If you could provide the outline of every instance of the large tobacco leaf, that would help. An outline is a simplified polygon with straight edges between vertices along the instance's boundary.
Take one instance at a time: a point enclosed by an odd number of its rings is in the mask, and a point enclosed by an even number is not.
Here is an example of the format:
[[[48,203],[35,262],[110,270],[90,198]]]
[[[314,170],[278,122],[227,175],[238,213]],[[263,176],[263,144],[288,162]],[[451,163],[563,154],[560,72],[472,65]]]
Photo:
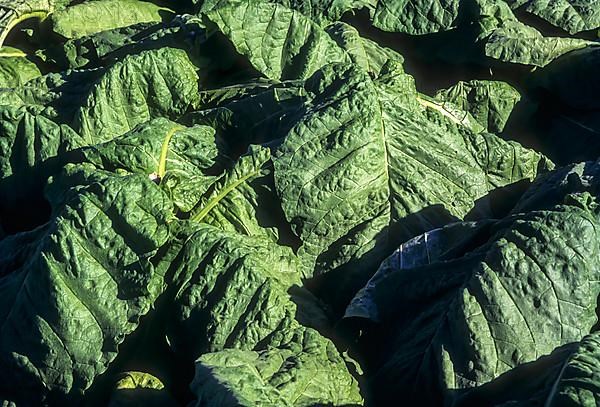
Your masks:
[[[223,407],[246,406],[284,406],[305,407],[318,405],[347,406],[359,406],[363,404],[356,382],[348,372],[344,360],[339,354],[333,343],[319,335],[315,330],[308,328],[288,326],[286,330],[271,340],[268,347],[258,350],[247,350],[231,349],[202,355],[196,363],[196,373],[191,386],[197,397],[194,406],[218,405]]]
[[[587,163],[559,170],[544,177],[531,187],[508,217],[500,221],[477,224],[459,224],[428,233],[404,244],[385,261],[372,279],[355,298],[347,310],[346,316],[374,322],[374,327],[359,340],[373,349],[368,351],[374,398],[378,403],[401,396],[409,400],[438,404],[451,400],[460,390],[478,387],[523,364],[531,362],[561,346],[578,341],[591,330],[596,322],[596,307],[600,284],[596,255],[588,256],[598,251],[597,163]]]
[[[44,56],[62,68],[66,69],[73,68],[73,69],[82,68],[89,65],[100,65],[105,64],[111,53],[115,52],[124,47],[138,44],[147,35],[163,28],[163,24],[155,22],[135,24],[103,31],[78,38],[70,39],[63,43],[49,47],[44,52]]]
[[[3,394],[14,394],[15,399],[30,403],[40,403],[46,396],[50,402],[68,397],[75,400],[88,389],[96,377],[104,372],[117,354],[119,346],[137,326],[140,318],[148,312],[154,300],[163,289],[163,278],[155,271],[150,258],[169,238],[168,222],[173,209],[166,195],[146,177],[141,175],[120,176],[98,170],[90,165],[66,167],[65,171],[54,179],[47,192],[52,205],[52,220],[27,235],[15,235],[1,241],[2,251],[19,249],[23,255],[2,256],[0,289],[1,294],[0,319],[3,334],[0,340],[1,385]],[[30,241],[23,246],[23,237]]]
[[[295,79],[306,79],[317,70],[328,63],[348,61],[348,56],[329,36],[324,29],[299,12],[277,4],[245,1],[231,3],[208,12],[203,17],[211,23],[231,41],[239,53],[247,57],[255,68],[269,78],[276,80]]]
[[[396,64],[390,64],[386,74],[374,81],[362,70],[338,65],[328,66],[307,84],[310,93],[315,94],[310,107],[276,149],[273,160],[276,188],[286,217],[303,243],[299,253],[306,267],[306,276],[324,273],[365,254],[375,246],[379,250],[388,250],[387,245],[465,216],[474,209],[476,201],[493,189],[535,176],[546,164],[545,158],[512,142],[506,142],[490,134],[475,134],[455,126],[443,127],[427,119],[411,78]],[[475,209],[476,216],[490,216],[488,205],[483,199]]]
[[[476,39],[483,44],[486,56],[505,62],[542,67],[565,54],[575,50],[585,48],[596,43],[576,38],[548,37],[542,35],[538,30],[519,21],[506,3],[500,0],[476,0],[476,22],[479,32]]]
[[[379,28],[386,31],[402,32],[415,35],[419,35],[448,30],[454,27],[459,14],[460,4],[459,0],[426,0],[408,1],[378,0],[375,12],[373,18],[374,25]]]
[[[573,342],[558,348],[549,355],[543,356],[532,362],[524,364],[500,376],[496,379],[477,388],[461,392],[451,406],[456,407],[473,407],[481,405],[511,406],[515,405],[531,407],[543,405],[555,407],[562,406],[595,406],[598,402],[600,391],[597,372],[600,367],[599,341],[598,332],[586,336],[579,342]]]
[[[135,0],[93,0],[72,6],[56,12],[51,17],[52,28],[54,32],[68,39],[77,39],[95,33],[128,26],[139,23],[160,22],[167,15],[172,13],[169,9],[158,6],[150,2]]]
[[[212,226],[199,224],[186,240],[177,256],[181,261],[177,267],[171,269],[166,273],[173,275],[178,289],[174,299],[175,306],[168,323],[169,344],[188,360],[197,358],[195,379],[191,386],[197,397],[196,405],[219,405],[223,406],[252,405],[274,405],[306,406],[317,404],[362,404],[356,381],[349,372],[342,357],[332,343],[309,326],[326,330],[328,322],[316,299],[302,287],[296,259],[291,250],[261,236],[250,236]]]
[[[376,77],[381,73],[383,68],[388,61],[404,62],[402,55],[392,49],[381,46],[374,41],[360,36],[359,31],[352,26],[343,22],[337,22],[329,25],[326,29],[329,35],[335,40],[337,44],[347,52],[352,62],[371,74]]]
[[[174,299],[175,307],[169,322],[169,341],[174,348],[192,361],[203,353],[217,351],[228,348],[253,349],[275,332],[295,318],[296,306],[287,292],[295,286],[300,291],[301,280],[296,265],[296,260],[291,249],[277,245],[272,241],[261,236],[248,236],[218,227],[200,224],[192,234],[186,238],[179,255],[184,260],[171,271],[178,289]]]
[[[413,35],[434,34],[444,32],[453,33],[455,39],[449,42],[455,50],[449,58],[461,60],[472,60],[489,65],[481,59],[486,57],[505,62],[543,67],[566,53],[597,43],[581,39],[556,36],[544,36],[539,30],[519,20],[514,14],[509,3],[516,3],[499,0],[477,0],[469,2],[460,2],[456,0],[416,1],[401,1],[379,0],[373,18],[373,24],[382,30]],[[545,9],[549,14],[554,5]],[[465,43],[472,44],[464,48]]]
[[[158,182],[169,194],[176,206],[185,213],[191,211],[201,197],[216,180],[216,176],[229,162],[219,151],[219,144],[215,138],[215,130],[206,126],[196,126],[189,128],[164,118],[158,118],[142,124],[125,134],[107,142],[83,148],[73,153],[72,161],[83,161],[92,163],[98,167],[111,171],[124,170],[131,172],[145,174]]]
[[[92,138],[97,141],[106,141],[123,134],[132,129],[137,125],[155,117],[164,117],[176,119],[183,115],[189,107],[198,101],[198,77],[195,66],[191,63],[185,50],[171,48],[162,48],[155,50],[147,50],[135,55],[130,55],[110,67],[94,84],[75,117],[74,128],[84,136]]]
[[[223,140],[225,149],[230,157],[236,157],[246,152],[250,144],[268,144],[280,138],[288,132],[290,127],[305,108],[308,98],[302,82],[298,81],[289,81],[278,83],[270,81],[257,80],[252,82],[234,86],[229,86],[213,90],[204,90],[200,92],[200,103],[202,110],[191,112],[182,118],[183,122],[191,124],[202,124],[214,127],[219,137]]]
[[[582,0],[559,0],[555,1],[539,0],[508,0],[507,2],[514,8],[522,7],[526,11],[535,15],[572,34],[576,34],[582,31],[592,30],[600,28],[600,9],[596,1]]]

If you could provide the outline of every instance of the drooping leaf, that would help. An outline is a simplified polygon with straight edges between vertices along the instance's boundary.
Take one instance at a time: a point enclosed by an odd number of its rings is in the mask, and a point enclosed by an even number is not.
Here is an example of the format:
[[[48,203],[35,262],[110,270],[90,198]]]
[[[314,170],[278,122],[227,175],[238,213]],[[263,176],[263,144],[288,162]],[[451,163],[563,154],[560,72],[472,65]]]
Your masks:
[[[553,407],[572,405],[585,406],[592,406],[597,405],[600,401],[600,338],[598,333],[594,333],[583,338],[578,347],[564,364],[559,375],[555,380],[555,385],[546,400],[546,405]]]
[[[318,405],[339,406],[359,406],[363,404],[356,382],[348,372],[343,360],[332,343],[310,328],[295,327],[287,327],[288,331],[274,341],[270,347],[256,351],[232,349],[202,355],[196,363],[196,374],[191,387],[197,397],[194,406],[214,405],[223,407],[244,406],[283,406],[306,407]]]
[[[206,352],[213,352],[228,348],[253,349],[275,332],[282,323],[295,319],[296,307],[287,291],[296,285],[298,289],[301,283],[292,251],[260,236],[251,237],[207,225],[199,225],[197,231],[188,238],[180,256],[184,260],[174,271],[176,286],[180,287],[174,300],[176,305],[169,324],[169,341],[175,350],[191,361]]]
[[[319,404],[331,405],[360,404],[362,400],[355,381],[332,343],[307,326],[326,328],[328,324],[327,318],[312,295],[302,287],[296,259],[291,250],[261,236],[248,236],[217,227],[199,224],[195,228],[195,232],[186,239],[178,256],[180,263],[167,272],[172,275],[178,288],[174,300],[176,305],[169,321],[169,342],[176,352],[187,359],[200,357],[196,366],[196,375],[192,388],[198,399],[195,405],[284,405],[301,406]]]
[[[306,79],[325,64],[348,61],[348,56],[328,35],[322,28],[301,13],[278,4],[257,2],[245,0],[207,12],[204,17],[227,37],[233,44],[239,53],[247,57],[254,67],[268,78],[275,80],[298,79]]]
[[[535,176],[545,158],[514,143],[508,143],[490,134],[478,134],[439,126],[428,120],[419,101],[411,78],[394,65],[375,82],[363,72],[354,68],[336,65],[327,67],[311,82],[309,91],[316,94],[311,107],[292,129],[274,155],[274,166],[276,186],[286,217],[303,243],[299,253],[304,262],[307,275],[324,273],[365,254],[376,245],[377,250],[388,250],[387,245],[398,239],[407,238],[463,217],[473,209],[476,201],[492,189]],[[476,212],[482,217],[491,216],[485,202],[479,202]]]
[[[332,22],[338,21],[344,13],[351,10],[369,6],[371,5],[371,0],[310,0],[306,1],[298,0],[276,0],[270,2],[280,4],[290,9],[298,11],[313,21],[317,22],[319,25],[324,26]],[[233,2],[229,0],[208,0],[203,2],[201,11],[206,12],[229,5]],[[243,2],[243,0],[235,0],[238,2]]]
[[[148,23],[140,23],[124,27],[116,28],[84,36],[80,38],[71,39],[61,44],[51,46],[44,52],[44,56],[63,69],[74,69],[99,65],[104,64],[107,56],[123,47],[137,43],[140,39],[159,29],[163,26],[155,22]]]
[[[575,38],[545,37],[536,29],[521,22],[516,18],[506,3],[500,0],[477,0],[479,33],[478,40],[483,44],[486,56],[505,62],[543,67],[559,57],[572,51],[595,45],[594,42]]]
[[[195,67],[190,61],[185,51],[171,48],[160,48],[162,49],[143,51],[137,55],[128,56],[109,68],[95,83],[75,117],[74,128],[83,135],[99,142],[106,141],[129,131],[139,124],[156,117],[175,119],[184,114],[188,108],[198,100],[198,78]]]
[[[472,80],[468,82],[460,82],[449,88],[437,92],[435,98],[442,101],[447,101],[455,104],[463,110],[471,113],[476,120],[489,132],[494,133],[498,133],[502,132],[514,107],[519,101],[521,97],[517,90],[505,82]]]
[[[181,121],[192,124],[204,124],[215,128],[218,134],[223,141],[230,156],[236,157],[246,152],[250,144],[264,144],[273,142],[283,137],[288,132],[289,128],[304,109],[308,99],[302,83],[297,81],[277,83],[259,81],[236,86],[225,87],[215,90],[201,91],[200,96],[201,100],[200,105],[207,107],[202,110],[189,113]]]
[[[415,0],[411,1],[405,0],[400,1],[388,0],[378,0],[376,10],[373,19],[374,25],[379,28],[386,31],[399,32],[416,35],[420,35],[449,30],[454,27],[459,13],[459,8],[460,2],[456,0]]]
[[[200,198],[189,213],[189,219],[193,222],[206,223],[217,226],[221,229],[251,236],[262,236],[275,241],[279,238],[275,228],[277,221],[273,219],[277,217],[273,210],[273,203],[269,201],[274,199],[272,191],[264,177],[269,173],[270,155],[269,149],[262,147],[252,149],[219,177],[215,181]],[[260,190],[267,193],[266,199],[260,197]]]
[[[481,225],[466,232],[464,240],[447,240],[438,249],[436,233],[451,235],[443,229],[406,243],[382,264],[378,272],[356,298],[348,310],[349,316],[357,316],[376,322],[376,327],[361,338],[375,351],[369,352],[373,393],[379,402],[397,397],[436,405],[450,400],[459,390],[477,387],[522,364],[533,361],[560,346],[577,341],[591,330],[596,322],[596,300],[600,291],[597,257],[587,255],[599,251],[597,235],[598,226],[597,181],[598,163],[587,163],[551,172],[532,186],[509,216],[503,220]],[[413,253],[430,253],[415,263]],[[469,224],[457,227],[465,229]]]
[[[508,406],[515,405],[532,407],[541,405],[554,407],[563,406],[593,406],[597,405],[600,393],[598,378],[600,371],[600,356],[598,351],[599,343],[598,332],[586,336],[579,342],[574,342],[558,348],[549,355],[543,356],[532,362],[521,365],[492,381],[478,388],[467,391],[460,395],[453,404],[453,407],[473,407],[479,405],[497,405]]]
[[[169,238],[168,223],[173,209],[167,197],[144,175],[119,176],[89,166],[68,166],[62,174],[54,179],[47,193],[52,206],[52,220],[29,235],[34,239],[22,248],[28,255],[17,257],[18,262],[2,256],[0,323],[3,334],[0,338],[1,391],[27,403],[39,404],[47,397],[55,402],[66,399],[74,401],[90,387],[96,377],[105,371],[117,354],[119,346],[136,327],[141,316],[148,312],[154,300],[163,289],[163,277],[155,272],[150,258]],[[20,240],[20,235],[1,241],[2,247],[10,247],[15,239]]]
[[[110,141],[81,149],[74,153],[80,156],[79,160],[92,163],[98,167],[111,171],[122,169],[132,172],[144,174],[157,181],[169,193],[178,209],[188,213],[216,180],[216,174],[230,162],[220,154],[214,130],[206,126],[186,127],[164,118],[158,118],[142,124],[125,134]]]
[[[43,188],[48,178],[59,170],[66,161],[65,155],[74,149],[88,144],[86,140],[80,136],[67,125],[60,125],[41,114],[44,109],[38,106],[24,107],[1,106],[0,111],[0,196],[0,216],[7,231],[12,232],[36,226],[41,222],[45,222],[47,214],[44,209]],[[29,214],[27,218],[23,219],[25,213]]]
[[[554,1],[542,0],[509,0],[508,2],[513,7],[521,7],[528,12],[531,13],[572,34],[576,34],[582,31],[592,30],[600,28],[600,9],[595,1],[583,0],[558,0]]]
[[[173,14],[170,10],[145,1],[135,0],[92,0],[75,5],[56,12],[51,16],[52,28],[54,32],[68,39],[76,39],[92,34],[117,28],[125,27],[139,23],[160,22],[166,16]]]
[[[388,61],[395,61],[399,63],[403,63],[404,59],[400,54],[388,48],[383,47],[371,40],[361,37],[357,29],[348,24],[342,22],[338,22],[328,26],[327,31],[337,44],[347,52],[352,62],[356,64],[376,77],[381,73],[382,69]]]

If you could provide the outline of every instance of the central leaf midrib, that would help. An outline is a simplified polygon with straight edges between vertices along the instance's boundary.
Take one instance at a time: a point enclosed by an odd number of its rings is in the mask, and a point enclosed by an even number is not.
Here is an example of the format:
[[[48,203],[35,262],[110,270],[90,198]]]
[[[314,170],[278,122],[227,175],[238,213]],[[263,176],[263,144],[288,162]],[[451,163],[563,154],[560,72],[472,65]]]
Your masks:
[[[166,163],[168,152],[170,142],[175,133],[179,131],[184,129],[183,126],[173,126],[167,133],[163,141],[160,154],[158,163],[157,172],[158,177],[162,179],[166,173]]]

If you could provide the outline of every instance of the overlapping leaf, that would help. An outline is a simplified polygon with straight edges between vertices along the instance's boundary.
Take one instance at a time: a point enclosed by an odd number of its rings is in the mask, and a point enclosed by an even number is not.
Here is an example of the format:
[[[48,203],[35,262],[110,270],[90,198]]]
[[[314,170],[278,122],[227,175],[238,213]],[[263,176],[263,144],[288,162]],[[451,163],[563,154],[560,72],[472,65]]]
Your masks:
[[[412,236],[466,215],[475,205],[475,201],[494,188],[535,176],[543,157],[516,144],[505,142],[489,134],[478,135],[468,132],[443,128],[426,119],[410,77],[395,65],[375,82],[363,72],[350,67],[329,66],[309,85],[316,94],[311,108],[290,132],[275,153],[274,164],[276,186],[286,216],[303,243],[300,253],[307,267],[306,273],[324,273],[370,250],[375,243],[381,248],[395,239]],[[487,216],[485,205],[479,204],[480,216]]]
[[[94,85],[77,113],[74,126],[82,135],[98,141],[106,141],[123,134],[132,129],[137,125],[156,117],[178,118],[198,100],[198,78],[195,67],[190,61],[185,51],[171,48],[160,48],[162,49],[144,51],[137,55],[130,55],[109,68]]]
[[[533,361],[562,345],[578,341],[591,330],[596,322],[596,302],[600,288],[600,281],[596,256],[587,255],[598,251],[597,163],[588,163],[560,170],[538,181],[522,199],[511,215],[502,221],[471,226],[467,224],[432,232],[403,246],[383,263],[377,274],[356,298],[348,310],[348,315],[372,320],[382,324],[363,339],[376,349],[371,354],[374,394],[379,403],[397,397],[437,404],[452,399],[453,393],[466,388],[477,387],[522,364]],[[447,239],[461,234],[469,238],[460,240]],[[464,233],[451,234],[457,228]]]
[[[233,44],[239,53],[247,57],[257,70],[273,80],[296,79],[306,79],[325,64],[348,61],[347,55],[335,43],[322,28],[301,13],[277,4],[248,1],[240,1],[216,9],[205,14],[205,18],[217,27]]]
[[[12,246],[21,239],[19,235],[2,241],[2,251],[11,247],[27,252],[24,256],[2,256],[0,324],[3,333],[0,339],[1,386],[3,394],[14,394],[16,399],[35,404],[43,402],[41,398],[48,394],[50,400],[67,395],[75,397],[83,393],[107,367],[117,354],[119,345],[137,326],[140,317],[147,313],[163,286],[162,277],[155,272],[149,258],[169,237],[167,222],[172,211],[170,202],[157,186],[142,175],[116,176],[89,166],[71,166],[55,180],[47,193],[53,206],[53,217],[49,223],[31,233],[31,241],[25,246]]]

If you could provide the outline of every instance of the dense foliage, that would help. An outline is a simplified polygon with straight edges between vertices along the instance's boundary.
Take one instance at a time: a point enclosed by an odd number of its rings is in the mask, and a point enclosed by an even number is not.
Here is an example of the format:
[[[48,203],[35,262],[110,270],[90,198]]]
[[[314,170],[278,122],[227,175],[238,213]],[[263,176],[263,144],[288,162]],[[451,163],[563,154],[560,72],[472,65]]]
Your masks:
[[[600,109],[600,3],[594,0],[271,0],[142,1],[138,0],[0,0],[0,401],[2,405],[219,406],[595,406],[600,404],[600,337],[598,317],[600,286]]]

